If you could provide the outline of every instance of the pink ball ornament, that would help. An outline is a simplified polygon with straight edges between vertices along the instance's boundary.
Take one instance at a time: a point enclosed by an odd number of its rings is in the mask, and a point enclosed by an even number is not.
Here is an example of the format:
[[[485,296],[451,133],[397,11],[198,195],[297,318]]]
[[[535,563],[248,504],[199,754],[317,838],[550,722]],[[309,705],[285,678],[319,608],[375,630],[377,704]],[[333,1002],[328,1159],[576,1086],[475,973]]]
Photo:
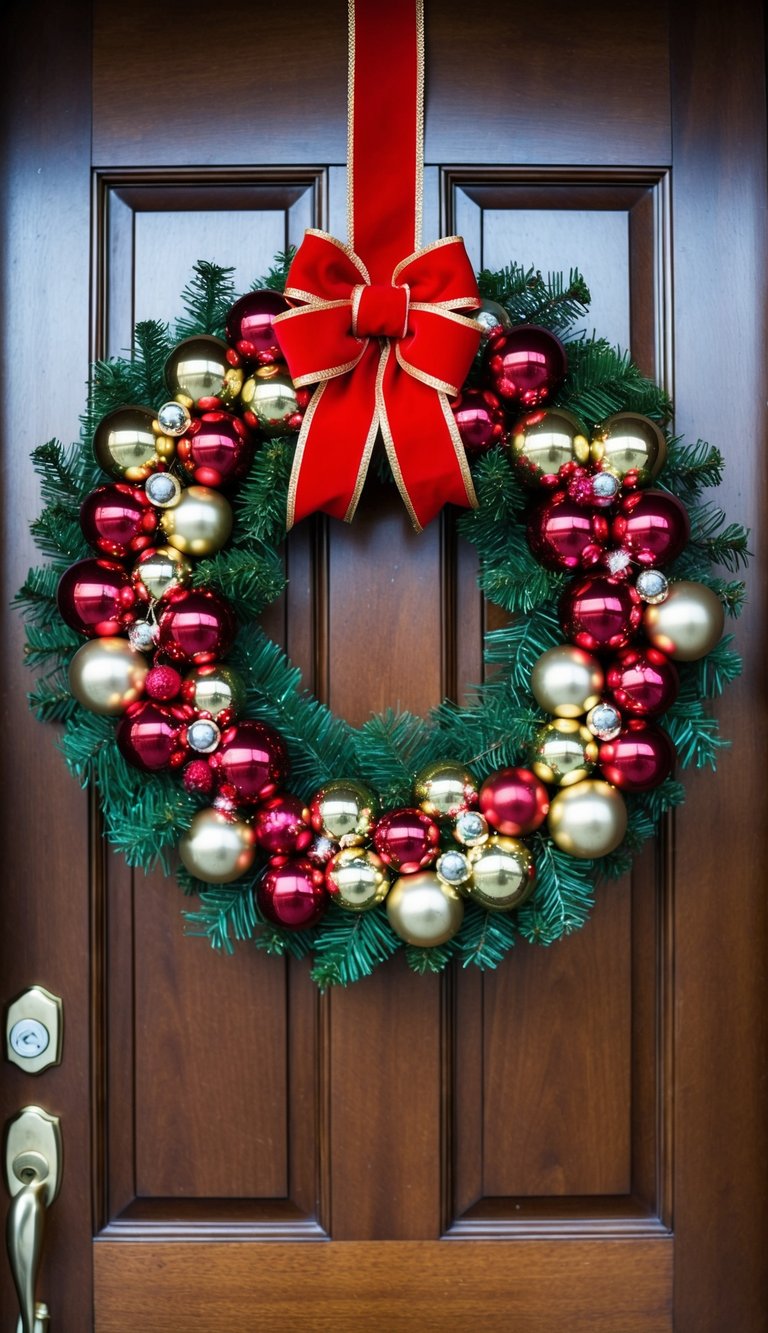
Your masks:
[[[225,795],[231,791],[237,801],[251,806],[273,796],[288,774],[288,754],[283,739],[271,726],[254,720],[244,720],[233,725],[222,734],[219,748],[209,761],[217,776],[219,785]]]
[[[234,480],[240,480],[246,475],[252,459],[254,446],[250,431],[241,419],[228,412],[219,410],[207,412],[192,420],[186,434],[177,441],[177,454],[185,470],[198,485],[217,487]]]
[[[328,899],[323,872],[314,867],[305,857],[270,863],[257,888],[257,903],[264,917],[275,924],[294,929],[307,928],[317,923],[326,910]]]
[[[188,793],[208,798],[213,794],[215,783],[215,777],[207,761],[199,758],[187,763],[183,771],[183,785]]]
[[[226,654],[234,640],[236,625],[234,614],[228,602],[218,594],[208,589],[174,589],[163,600],[163,609],[159,622],[159,649],[175,662],[203,665],[217,660]]]
[[[560,620],[566,637],[578,646],[590,651],[600,651],[623,648],[628,644],[641,623],[643,604],[632,585],[602,574],[593,574],[574,580],[565,590],[560,601]]]
[[[527,526],[527,537],[530,548],[541,564],[550,569],[571,570],[594,564],[599,559],[609,531],[609,525],[604,515],[584,507],[572,499],[563,490],[557,490],[531,512]]]
[[[641,720],[633,720],[617,738],[600,746],[598,765],[607,781],[622,791],[639,792],[649,790],[661,784],[671,774],[675,759],[674,745],[667,733],[657,726],[649,725]]]
[[[295,795],[282,793],[272,797],[257,809],[253,822],[256,843],[270,856],[293,856],[305,854],[314,840],[314,834],[309,824],[309,811]]]
[[[489,776],[480,788],[479,805],[481,813],[495,831],[504,835],[518,837],[532,833],[541,826],[547,815],[550,803],[547,789],[531,770],[517,767],[500,770]]]
[[[506,423],[504,411],[497,396],[489,390],[480,388],[466,388],[450,404],[463,445],[469,451],[483,451],[504,440],[506,433]]]
[[[66,570],[59,581],[57,592],[57,605],[61,617],[70,628],[89,637],[109,637],[119,634],[122,628],[131,623],[136,617],[135,596],[128,574],[120,564],[101,558],[87,558],[76,563]]]
[[[607,670],[606,682],[609,693],[623,713],[636,717],[651,717],[665,712],[676,700],[679,688],[679,678],[675,665],[664,653],[652,647],[636,648],[630,647],[621,652]]]
[[[248,293],[242,297],[231,307],[226,320],[226,338],[244,361],[267,365],[283,359],[273,322],[276,315],[287,311],[290,307],[284,296],[276,291],[266,289]]]
[[[549,331],[532,325],[519,325],[508,331],[498,332],[489,339],[485,362],[487,376],[491,388],[508,406],[528,410],[548,402],[565,377],[567,369],[567,356],[563,343]]]
[[[151,700],[143,700],[129,706],[118,725],[116,733],[117,744],[125,759],[134,766],[147,771],[155,771],[168,767],[175,749],[181,723],[169,709]]]
[[[659,567],[671,562],[682,552],[690,537],[690,523],[686,509],[674,495],[658,490],[643,490],[628,494],[621,503],[620,512],[613,521],[611,535],[631,556],[634,561],[643,565]]]
[[[148,671],[144,684],[144,689],[147,696],[157,701],[166,702],[176,697],[181,687],[182,681],[180,673],[173,667],[166,665],[155,665]]]
[[[374,849],[384,863],[403,874],[414,873],[432,864],[439,853],[439,827],[435,820],[420,809],[404,808],[386,813],[377,823],[373,836]]]
[[[89,544],[102,553],[115,558],[125,558],[150,546],[157,526],[158,517],[143,488],[123,483],[101,486],[88,495],[81,506],[80,521],[82,532]]]

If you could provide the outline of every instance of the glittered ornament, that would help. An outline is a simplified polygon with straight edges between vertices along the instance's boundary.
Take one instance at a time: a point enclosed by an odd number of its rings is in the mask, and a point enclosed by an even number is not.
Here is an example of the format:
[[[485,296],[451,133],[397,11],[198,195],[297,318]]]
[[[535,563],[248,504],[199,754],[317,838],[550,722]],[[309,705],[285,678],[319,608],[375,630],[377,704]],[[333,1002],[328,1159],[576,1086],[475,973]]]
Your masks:
[[[203,410],[216,409],[228,395],[228,378],[230,367],[227,358],[227,345],[221,339],[208,335],[196,335],[179,343],[170,354],[165,365],[165,379],[171,395],[180,399],[187,408],[197,407]]]
[[[471,868],[467,854],[459,849],[450,849],[439,856],[435,864],[435,872],[441,883],[456,888],[461,892],[471,876]]]
[[[481,326],[481,343],[486,343],[493,334],[511,329],[512,321],[507,311],[499,303],[483,297],[479,307],[471,312],[471,318]]]
[[[340,850],[329,862],[326,871],[326,886],[333,901],[346,910],[355,911],[367,911],[383,901],[387,894],[390,882],[383,860],[375,852],[359,847],[348,847]]]
[[[145,692],[149,698],[162,702],[166,702],[176,697],[179,692],[182,682],[180,673],[174,668],[168,665],[158,664],[146,672],[145,685]]]
[[[477,804],[478,795],[476,782],[469,770],[455,761],[448,759],[432,762],[420,771],[414,782],[414,795],[421,809],[427,814],[435,818],[454,818],[463,810],[474,808]]]
[[[264,917],[275,924],[294,929],[308,928],[318,922],[327,908],[328,896],[325,886],[323,872],[314,867],[306,858],[296,858],[269,865],[257,888],[257,903]]]
[[[480,810],[491,827],[499,833],[516,837],[532,833],[541,826],[547,814],[550,802],[547,790],[541,781],[530,769],[514,767],[500,770],[490,775],[482,785],[479,795]]]
[[[178,503],[164,511],[161,517],[161,524],[168,543],[185,554],[197,556],[209,555],[219,550],[229,538],[233,524],[233,512],[229,501],[215,489],[192,484],[182,492]]]
[[[192,759],[184,768],[182,781],[185,789],[191,794],[208,798],[212,795],[215,787],[215,777],[207,762],[203,758]]]
[[[192,421],[186,434],[178,441],[177,454],[186,472],[198,484],[208,487],[216,487],[228,482],[241,479],[246,475],[253,456],[253,439],[247,427],[240,418],[231,413],[219,410],[206,412]]]
[[[530,413],[517,422],[511,437],[512,456],[522,481],[529,485],[552,484],[565,465],[585,462],[589,454],[589,442],[584,424],[569,411],[560,408]]]
[[[89,637],[100,636],[114,636],[136,616],[135,596],[125,569],[120,564],[100,558],[86,558],[69,567],[60,578],[57,590],[57,603],[60,616],[70,628]]]
[[[178,589],[169,593],[159,607],[159,648],[174,662],[204,665],[225,655],[234,640],[236,625],[234,614],[229,603],[216,592],[202,589]]]
[[[336,842],[343,839],[362,840],[370,835],[378,813],[378,802],[373,792],[362,783],[351,779],[338,779],[327,782],[313,797],[310,804],[310,817],[313,830]]]
[[[679,688],[679,678],[675,666],[665,654],[654,648],[625,648],[609,666],[606,678],[609,693],[619,709],[625,714],[638,717],[651,717],[663,713],[675,702]]]
[[[467,848],[477,846],[487,841],[489,834],[488,824],[484,816],[476,810],[466,810],[457,815],[453,823],[453,837],[458,843]]]
[[[572,500],[564,491],[558,490],[534,508],[528,518],[526,534],[530,548],[540,563],[550,569],[567,571],[589,566],[598,560],[609,533],[609,526],[604,514],[588,509]]]
[[[610,417],[592,433],[591,456],[600,467],[607,468],[629,485],[647,486],[656,476],[663,466],[667,452],[666,439],[660,427],[647,417],[629,412],[621,412]]]
[[[80,647],[70,661],[68,672],[69,688],[74,698],[84,707],[97,714],[115,716],[122,714],[129,705],[141,697],[147,672],[147,660],[122,637],[103,637],[90,640]]]
[[[614,504],[621,489],[621,479],[613,473],[606,471],[591,473],[577,464],[567,476],[566,488],[569,497],[579,505],[601,509],[608,509]]]
[[[660,604],[646,607],[643,618],[644,630],[653,645],[678,661],[695,661],[707,655],[716,646],[723,634],[725,619],[723,603],[715,592],[705,585],[692,581],[678,581],[670,584],[667,598]]]
[[[535,885],[536,874],[534,861],[530,849],[522,842],[516,838],[494,835],[485,843],[470,850],[468,856],[471,869],[471,877],[467,886],[467,892],[470,898],[490,911],[509,911],[522,905],[530,895]]]
[[[280,363],[262,367],[243,384],[241,399],[246,422],[254,429],[269,437],[295,432],[300,429],[303,414],[298,402],[297,393],[286,367]]]
[[[659,727],[640,721],[632,721],[618,737],[601,745],[599,757],[599,768],[606,780],[619,789],[632,792],[646,791],[656,787],[671,774],[675,758],[675,750],[669,735]]]
[[[154,507],[162,509],[170,508],[176,505],[181,497],[181,484],[176,476],[167,471],[158,471],[147,478],[144,484],[145,496]]]
[[[491,388],[511,407],[527,410],[548,402],[564,378],[567,370],[567,356],[564,346],[556,336],[547,330],[533,325],[520,325],[490,336],[485,361],[486,374]]]
[[[573,718],[581,716],[596,704],[604,688],[604,672],[598,660],[584,650],[569,644],[564,644],[549,649],[538,658],[534,665],[531,676],[531,688],[537,702],[544,711],[560,717]]]
[[[542,781],[564,787],[581,781],[590,774],[597,760],[598,750],[594,737],[582,723],[572,719],[556,718],[540,727],[534,738],[531,753],[531,769]]]
[[[80,523],[83,534],[90,545],[107,556],[122,558],[151,545],[153,534],[157,526],[157,516],[143,490],[125,483],[98,487],[86,497],[80,509]]]
[[[156,771],[169,766],[181,724],[168,707],[147,699],[130,705],[119,722],[116,732],[117,744],[125,759],[134,766],[147,771]]]
[[[157,447],[158,438],[153,428],[154,414],[150,409],[139,406],[123,406],[107,414],[99,423],[94,433],[93,446],[95,458],[100,467],[111,476],[133,482],[143,481],[152,472],[159,462]]]
[[[458,890],[440,880],[434,872],[423,871],[416,874],[399,877],[386,898],[387,917],[393,931],[408,943],[420,947],[434,947],[452,938],[461,927],[464,916],[464,902]]]
[[[215,719],[223,726],[229,725],[244,709],[246,696],[245,686],[240,676],[229,666],[216,663],[195,668],[186,678],[182,687],[182,695],[185,701],[199,712],[204,713]]]
[[[157,414],[157,422],[162,434],[172,438],[180,437],[186,432],[191,420],[191,414],[185,405],[174,400],[170,400],[161,406]]]
[[[625,835],[627,824],[627,809],[619,790],[604,781],[591,779],[559,791],[552,802],[548,817],[549,830],[553,840],[560,849],[579,859],[590,859],[606,855],[618,847]]]
[[[298,797],[284,792],[270,797],[258,807],[253,819],[253,828],[257,843],[269,856],[291,856],[304,855],[312,843],[313,835],[309,820],[309,810]]]
[[[192,565],[184,555],[173,547],[162,546],[148,549],[142,552],[133,568],[131,580],[138,597],[145,601],[158,600],[175,588],[185,587],[191,579]]]
[[[505,415],[498,397],[489,390],[480,388],[465,388],[450,404],[462,443],[468,451],[483,451],[504,440],[507,428]]]
[[[590,710],[585,719],[585,724],[592,735],[603,741],[613,740],[621,731],[623,723],[622,715],[616,706],[606,701],[602,701]]]
[[[313,838],[306,851],[305,856],[313,866],[324,870],[331,857],[339,850],[339,843],[320,834],[314,834]]]
[[[403,808],[387,812],[377,823],[373,836],[374,847],[384,863],[400,873],[414,873],[432,864],[439,853],[439,829],[436,821],[420,809]]]
[[[690,536],[690,524],[686,509],[678,499],[668,492],[657,490],[645,490],[627,495],[622,502],[620,511],[613,521],[611,533],[613,539],[629,553],[635,562],[648,566],[662,566],[671,562],[681,553]]]
[[[267,724],[253,720],[244,720],[234,724],[223,733],[219,747],[210,762],[216,773],[220,787],[231,788],[238,802],[253,805],[272,796],[286,779],[288,772],[288,757],[285,743],[279,733]]]
[[[241,297],[231,308],[226,318],[226,329],[227,339],[244,361],[266,366],[283,359],[273,322],[275,317],[289,309],[289,303],[281,293],[267,289],[250,292]]]
[[[211,808],[197,811],[179,843],[179,856],[187,871],[197,878],[210,883],[227,883],[238,878],[251,868],[255,855],[253,831],[245,821],[233,815]]]
[[[669,582],[665,575],[659,570],[649,568],[641,571],[635,581],[635,588],[642,601],[649,605],[657,605],[666,600],[669,590]]]
[[[591,574],[574,580],[566,588],[560,600],[560,620],[566,637],[578,646],[590,651],[600,651],[625,647],[638,629],[642,618],[642,604],[632,585],[607,575]]]

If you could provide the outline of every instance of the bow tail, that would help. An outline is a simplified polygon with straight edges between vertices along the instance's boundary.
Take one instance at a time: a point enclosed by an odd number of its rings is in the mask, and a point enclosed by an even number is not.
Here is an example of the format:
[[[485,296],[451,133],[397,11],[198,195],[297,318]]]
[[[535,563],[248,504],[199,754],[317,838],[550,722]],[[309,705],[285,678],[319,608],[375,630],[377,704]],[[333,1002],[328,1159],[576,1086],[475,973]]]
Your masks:
[[[382,353],[376,384],[376,397],[383,438],[394,477],[415,528],[419,532],[437,515],[445,503],[450,502],[463,507],[477,508],[478,502],[464,449],[447,395],[404,371],[387,345]]]
[[[378,344],[372,340],[352,374],[342,375],[322,382],[316,390],[307,408],[298,439],[289,486],[287,520],[288,529],[317,509],[337,518],[351,522],[360,497],[377,431],[378,417],[376,388],[379,353]]]

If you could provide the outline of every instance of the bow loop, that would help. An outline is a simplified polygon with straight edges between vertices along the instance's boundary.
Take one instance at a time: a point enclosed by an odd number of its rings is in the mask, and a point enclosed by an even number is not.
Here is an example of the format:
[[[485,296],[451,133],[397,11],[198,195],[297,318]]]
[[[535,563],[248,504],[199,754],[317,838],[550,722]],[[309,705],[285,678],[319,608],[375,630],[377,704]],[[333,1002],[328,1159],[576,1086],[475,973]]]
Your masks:
[[[450,309],[478,309],[480,301],[475,275],[461,237],[453,236],[438,241],[412,254],[398,264],[393,274],[393,282],[409,284],[412,302],[428,302]]]

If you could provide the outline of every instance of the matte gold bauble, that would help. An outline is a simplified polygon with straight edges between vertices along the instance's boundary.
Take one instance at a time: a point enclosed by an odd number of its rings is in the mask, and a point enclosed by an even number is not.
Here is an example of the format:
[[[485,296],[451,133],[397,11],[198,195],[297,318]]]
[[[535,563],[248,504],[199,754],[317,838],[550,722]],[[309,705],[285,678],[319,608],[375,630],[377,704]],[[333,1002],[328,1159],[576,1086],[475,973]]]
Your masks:
[[[314,796],[310,805],[310,820],[315,831],[334,841],[359,841],[369,836],[378,813],[378,803],[373,792],[363,784],[354,780],[338,779],[327,782]]]
[[[553,840],[559,848],[577,858],[588,859],[604,856],[615,849],[622,842],[627,826],[627,811],[623,798],[617,789],[606,782],[598,780],[588,780],[567,788],[556,795],[551,804],[548,817],[549,830]]]
[[[111,476],[134,482],[145,481],[158,463],[157,437],[153,429],[154,414],[151,410],[140,406],[123,406],[109,413],[99,423],[94,434],[93,447],[96,460],[100,467]]]
[[[585,463],[589,457],[589,444],[585,426],[576,416],[567,410],[558,408],[547,411],[536,411],[523,418],[512,433],[512,455],[519,467],[522,479],[534,485],[544,476],[556,475],[562,466],[570,462]]]
[[[191,704],[197,711],[205,713],[215,720],[225,713],[227,724],[241,713],[245,705],[246,692],[244,683],[239,675],[230,667],[216,663],[194,669],[186,678],[184,694],[185,701]]]
[[[170,392],[186,407],[197,406],[202,399],[226,399],[228,395],[228,374],[230,367],[227,358],[227,344],[222,340],[209,335],[197,335],[181,342],[173,350],[165,363],[165,378]]]
[[[541,726],[534,739],[531,768],[542,781],[564,787],[580,782],[590,774],[598,757],[598,747],[594,737],[586,726],[573,719],[557,718]]]
[[[690,580],[671,583],[665,600],[659,604],[647,606],[643,616],[643,627],[652,645],[678,661],[694,661],[708,654],[722,638],[725,619],[724,607],[716,593],[705,585]]]
[[[582,649],[572,645],[562,645],[551,648],[541,655],[534,665],[531,678],[532,691],[541,708],[557,717],[576,718],[590,710],[600,699],[604,685],[604,673],[597,659]]]
[[[394,932],[408,943],[421,947],[434,947],[452,938],[460,929],[464,915],[464,902],[456,889],[441,881],[434,872],[425,871],[399,878],[387,896],[386,909],[390,925]]]
[[[296,389],[286,367],[278,363],[261,367],[243,384],[241,399],[245,412],[253,418],[253,425],[267,436],[277,436],[296,429],[301,425]]]
[[[468,896],[489,910],[496,911],[509,911],[522,905],[530,895],[535,885],[535,866],[531,852],[524,842],[510,837],[494,835],[484,844],[470,849],[468,856],[472,874],[467,890]]]
[[[177,504],[162,513],[160,522],[169,544],[185,554],[199,556],[208,555],[217,551],[225,544],[231,532],[233,524],[233,512],[228,500],[217,491],[203,486],[191,485],[183,491]]]
[[[171,546],[163,546],[147,551],[137,562],[133,569],[132,582],[139,585],[150,599],[158,600],[174,588],[186,586],[191,578],[192,566],[182,552]]]
[[[359,847],[347,847],[339,851],[329,862],[326,872],[326,884],[333,901],[346,910],[359,912],[371,909],[383,901],[387,894],[390,881],[383,862],[380,857],[370,850]]]
[[[206,808],[196,813],[189,828],[179,841],[179,853],[182,863],[191,874],[204,881],[214,883],[230,882],[249,870],[255,857],[255,846],[253,830],[245,821],[212,808]]]
[[[104,637],[91,640],[77,650],[69,664],[69,685],[72,694],[82,706],[96,713],[104,715],[118,715],[141,696],[149,665],[147,660],[141,653],[134,650],[126,639],[118,637]]]
[[[639,485],[647,485],[656,477],[666,459],[667,449],[665,436],[659,426],[647,417],[629,412],[621,412],[612,416],[603,423],[593,435],[591,449],[592,459],[622,479],[631,473],[636,474]]]
[[[454,818],[462,812],[476,805],[478,798],[477,784],[469,770],[455,761],[449,759],[434,762],[423,768],[416,778],[414,784],[415,799],[423,811],[434,818]]]

